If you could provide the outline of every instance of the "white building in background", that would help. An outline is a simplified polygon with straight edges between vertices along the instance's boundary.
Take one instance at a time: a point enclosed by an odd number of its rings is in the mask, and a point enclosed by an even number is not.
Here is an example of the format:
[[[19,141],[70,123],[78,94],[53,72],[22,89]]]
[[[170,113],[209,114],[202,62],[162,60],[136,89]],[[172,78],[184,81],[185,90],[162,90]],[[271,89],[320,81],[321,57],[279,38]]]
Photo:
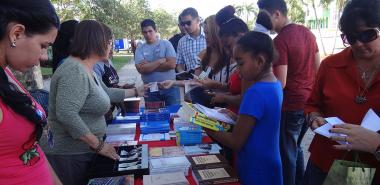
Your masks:
[[[342,41],[340,37],[341,33],[339,29],[339,20],[341,12],[339,12],[336,6],[336,0],[330,3],[328,7],[324,7],[320,5],[318,1],[316,1],[316,11],[319,22],[319,27],[320,29],[324,47],[327,55],[338,52],[345,48]],[[305,11],[306,15],[305,20],[305,26],[311,29],[314,34],[317,38],[320,53],[323,57],[324,53],[319,32],[318,33],[317,21],[313,7],[310,5],[307,7],[305,7]]]

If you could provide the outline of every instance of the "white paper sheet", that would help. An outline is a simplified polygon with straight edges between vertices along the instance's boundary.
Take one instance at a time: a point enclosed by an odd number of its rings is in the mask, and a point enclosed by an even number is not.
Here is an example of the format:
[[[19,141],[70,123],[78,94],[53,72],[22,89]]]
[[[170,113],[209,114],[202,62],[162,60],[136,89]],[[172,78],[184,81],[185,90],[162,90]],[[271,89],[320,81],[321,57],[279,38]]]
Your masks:
[[[373,131],[376,132],[380,130],[380,117],[372,110],[374,109],[369,109],[369,110],[364,117],[361,123],[361,126],[365,128]]]
[[[235,121],[227,115],[223,113],[222,113],[215,109],[211,109],[202,105],[198,104],[194,104],[194,107],[201,112],[207,116],[207,117],[230,124],[235,124]]]
[[[343,134],[331,133],[330,130],[331,129],[333,128],[333,125],[340,124],[344,124],[344,121],[337,117],[329,117],[324,119],[328,122],[327,123],[320,127],[319,127],[313,131],[328,138],[332,137],[333,136],[344,136]],[[340,144],[346,144],[346,142],[337,142]]]

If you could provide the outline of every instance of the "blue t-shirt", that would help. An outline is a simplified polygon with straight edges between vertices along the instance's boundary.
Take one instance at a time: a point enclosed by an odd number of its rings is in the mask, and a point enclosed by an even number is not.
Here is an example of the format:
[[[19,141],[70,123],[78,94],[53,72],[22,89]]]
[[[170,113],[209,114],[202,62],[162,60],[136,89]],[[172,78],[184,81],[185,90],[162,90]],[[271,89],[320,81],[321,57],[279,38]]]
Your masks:
[[[283,94],[281,84],[278,80],[277,82],[258,82],[251,86],[245,93],[240,108],[240,114],[250,116],[256,118],[256,123],[244,146],[238,153],[238,158],[237,162],[239,175],[241,179],[242,184],[265,185],[282,185],[282,167],[280,155],[279,145],[280,123]]]
[[[160,40],[160,39],[155,42],[156,43],[150,44],[146,43],[140,44],[138,46],[135,53],[135,64],[138,64],[145,60],[152,62],[162,58],[176,57],[176,54],[174,49],[172,45],[169,41],[165,40]],[[167,80],[175,80],[175,71],[176,70],[172,69],[164,72],[159,72],[155,71],[151,73],[147,74],[141,74],[142,79],[145,84],[147,83],[154,82],[161,82]]]

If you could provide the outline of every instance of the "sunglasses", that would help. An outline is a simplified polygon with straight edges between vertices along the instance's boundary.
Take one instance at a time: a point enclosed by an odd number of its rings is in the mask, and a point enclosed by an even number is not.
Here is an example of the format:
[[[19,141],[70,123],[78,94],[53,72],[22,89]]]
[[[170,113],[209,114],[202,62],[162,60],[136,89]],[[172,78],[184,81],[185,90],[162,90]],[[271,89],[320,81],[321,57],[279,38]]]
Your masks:
[[[379,28],[372,28],[374,29],[370,29],[362,31],[356,34],[341,34],[341,36],[343,43],[346,47],[350,45],[353,45],[357,42],[355,41],[359,41],[362,43],[368,43],[377,39],[379,35],[380,31]]]
[[[182,26],[186,26],[184,25],[191,26],[192,22],[191,20],[187,21],[184,21],[179,24]]]

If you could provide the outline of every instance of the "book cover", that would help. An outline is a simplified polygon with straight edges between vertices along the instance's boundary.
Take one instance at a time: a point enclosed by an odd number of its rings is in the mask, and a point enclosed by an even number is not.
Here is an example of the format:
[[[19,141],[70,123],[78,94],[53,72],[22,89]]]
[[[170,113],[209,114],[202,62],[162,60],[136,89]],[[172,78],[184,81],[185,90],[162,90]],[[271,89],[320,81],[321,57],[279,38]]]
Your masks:
[[[203,168],[206,166],[210,168],[210,167],[215,166],[213,167],[223,166],[227,166],[229,165],[227,159],[226,161],[225,157],[220,154],[214,154],[210,155],[192,156],[187,156],[188,159],[191,164],[192,168],[195,169]]]
[[[239,180],[238,176],[230,166],[210,167],[205,166],[202,168],[196,169],[192,169],[193,178],[197,184],[198,185],[220,184],[238,182]]]
[[[210,118],[201,112],[196,109],[191,103],[184,103],[180,110],[179,110],[178,114],[180,117],[182,119],[201,126],[215,131],[227,131],[230,127],[230,125],[224,124],[223,124],[215,119]]]

